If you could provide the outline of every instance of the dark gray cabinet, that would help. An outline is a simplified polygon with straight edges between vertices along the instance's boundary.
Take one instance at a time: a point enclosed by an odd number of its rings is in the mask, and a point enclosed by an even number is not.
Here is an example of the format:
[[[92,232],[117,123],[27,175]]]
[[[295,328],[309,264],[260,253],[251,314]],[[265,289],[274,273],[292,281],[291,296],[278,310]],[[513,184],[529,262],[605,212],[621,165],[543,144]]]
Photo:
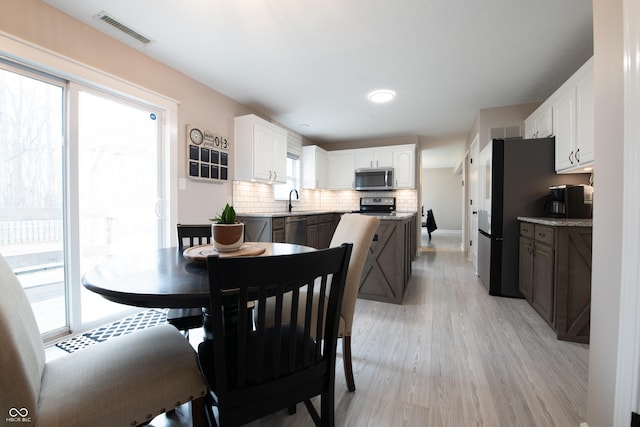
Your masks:
[[[245,224],[245,241],[250,242],[276,242],[280,243],[285,241],[284,230],[284,217],[256,216],[238,216],[237,220]]]
[[[590,325],[591,275],[592,271],[592,229],[588,227],[564,227],[559,234],[557,243],[558,251],[557,265],[556,320],[557,335],[559,339],[584,343],[589,343]]]
[[[519,289],[531,305],[550,326],[556,330],[558,339],[584,343],[589,343],[590,323],[591,267],[592,227],[569,226],[551,226],[520,222],[519,270]]]
[[[519,270],[519,290],[540,315],[550,326],[554,327],[554,297],[555,287],[554,228],[526,223],[520,223]]]
[[[238,215],[237,220],[245,224],[245,241],[266,242],[285,242],[285,216],[254,216]],[[333,213],[323,214],[303,216],[295,215],[297,219],[306,219],[306,241],[304,244],[317,248],[328,248],[340,216]]]
[[[329,246],[339,219],[339,215],[333,214],[324,214],[309,216],[307,216],[307,246],[311,246],[320,249],[328,248]]]
[[[412,262],[415,257],[416,249],[416,231],[417,218],[415,215],[404,220],[388,220],[382,219],[375,235],[363,270],[358,298],[401,304],[412,270]]]

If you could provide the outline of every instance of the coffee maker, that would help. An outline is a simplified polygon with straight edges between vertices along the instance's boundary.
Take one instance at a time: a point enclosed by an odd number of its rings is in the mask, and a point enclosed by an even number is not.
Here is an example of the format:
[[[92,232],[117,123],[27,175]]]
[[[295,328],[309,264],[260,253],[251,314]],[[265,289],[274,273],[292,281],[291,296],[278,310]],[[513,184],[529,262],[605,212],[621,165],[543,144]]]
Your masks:
[[[550,194],[549,199],[545,203],[544,209],[546,217],[561,218],[582,218],[580,219],[592,218],[593,194],[593,187],[588,185],[558,185],[549,187]]]

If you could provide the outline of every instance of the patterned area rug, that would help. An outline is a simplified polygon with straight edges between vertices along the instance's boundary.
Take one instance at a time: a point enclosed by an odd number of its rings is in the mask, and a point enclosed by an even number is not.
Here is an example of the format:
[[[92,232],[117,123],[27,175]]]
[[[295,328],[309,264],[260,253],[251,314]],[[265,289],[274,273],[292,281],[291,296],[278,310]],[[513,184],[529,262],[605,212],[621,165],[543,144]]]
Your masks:
[[[153,326],[166,323],[166,311],[152,309],[145,311],[124,319],[87,332],[81,335],[75,336],[57,344],[57,347],[69,353],[82,349],[90,345],[108,340],[110,338],[130,333],[134,331],[147,328]]]

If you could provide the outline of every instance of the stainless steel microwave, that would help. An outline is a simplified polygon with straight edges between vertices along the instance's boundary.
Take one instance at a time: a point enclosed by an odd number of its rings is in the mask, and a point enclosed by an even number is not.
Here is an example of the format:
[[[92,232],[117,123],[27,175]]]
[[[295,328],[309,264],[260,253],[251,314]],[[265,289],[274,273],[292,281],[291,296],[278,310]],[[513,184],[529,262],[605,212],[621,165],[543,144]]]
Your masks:
[[[393,168],[365,168],[363,169],[356,169],[355,174],[355,189],[362,191],[387,191],[394,190],[394,172]]]

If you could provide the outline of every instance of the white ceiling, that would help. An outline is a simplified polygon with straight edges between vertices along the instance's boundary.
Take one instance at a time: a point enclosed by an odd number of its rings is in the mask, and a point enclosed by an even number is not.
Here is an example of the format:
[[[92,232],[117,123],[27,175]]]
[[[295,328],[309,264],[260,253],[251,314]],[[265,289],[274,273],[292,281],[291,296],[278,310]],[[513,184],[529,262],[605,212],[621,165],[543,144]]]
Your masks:
[[[42,0],[47,3],[151,57],[264,114],[312,140],[324,142],[416,135],[426,141],[449,140],[459,149],[479,109],[541,101],[548,96],[593,54],[592,2],[587,0],[176,0]],[[146,47],[93,17],[103,10],[123,24],[152,40]],[[367,93],[380,87],[397,91],[397,98],[389,104],[377,105],[368,102]]]

